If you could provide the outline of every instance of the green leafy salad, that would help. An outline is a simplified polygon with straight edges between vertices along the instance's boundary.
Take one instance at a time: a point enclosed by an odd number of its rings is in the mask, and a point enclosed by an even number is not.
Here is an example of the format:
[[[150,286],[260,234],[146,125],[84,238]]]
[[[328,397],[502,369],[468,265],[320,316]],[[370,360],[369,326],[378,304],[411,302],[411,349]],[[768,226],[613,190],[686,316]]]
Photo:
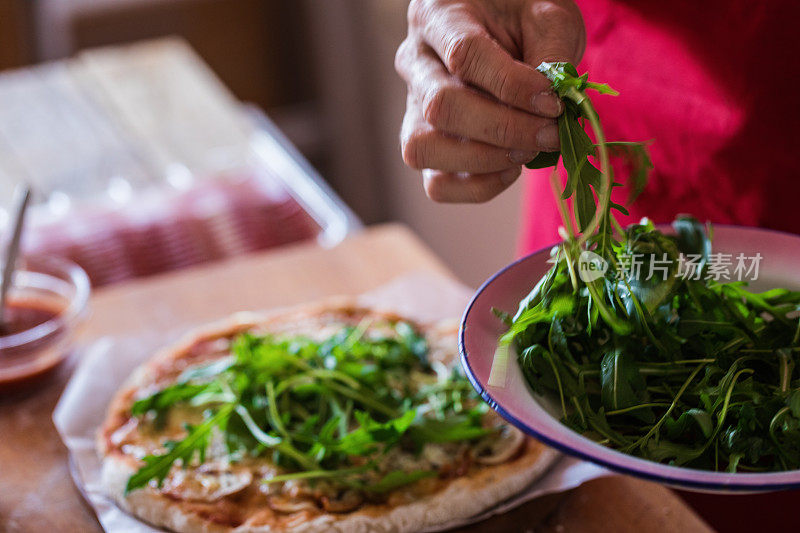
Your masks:
[[[465,378],[436,361],[428,361],[429,347],[425,337],[406,322],[376,324],[366,319],[360,326],[345,326],[321,341],[298,335],[239,335],[231,344],[230,355],[186,369],[174,383],[133,403],[132,414],[144,425],[161,428],[173,410],[190,408],[203,412],[200,423],[185,426],[184,439],[166,442],[164,451],[143,457],[144,465],[128,480],[127,491],[164,481],[176,467],[202,464],[214,438],[223,441],[226,461],[233,463],[264,457],[278,468],[277,474],[263,477],[263,485],[301,481],[309,485],[322,484],[337,491],[353,491],[374,499],[390,491],[428,477],[443,476],[444,462],[457,461],[465,445],[477,454],[482,443],[495,441],[502,428],[487,424],[487,410]]]
[[[745,282],[724,282],[714,274],[711,230],[690,217],[679,217],[668,235],[646,220],[624,229],[615,220],[614,211],[625,212],[625,208],[610,201],[612,189],[621,185],[614,181],[610,157],[622,154],[630,165],[633,197],[643,188],[651,165],[644,143],[607,143],[587,90],[616,94],[607,86],[588,82],[571,64],[543,63],[539,68],[567,106],[559,124],[562,152],[541,155],[528,166],[541,169],[562,161],[569,177],[563,190],[554,172],[553,179],[563,223],[564,242],[552,250],[552,267],[512,315],[495,311],[509,326],[499,345],[492,370],[503,369],[514,353],[532,390],[553,400],[565,425],[589,438],[617,450],[654,461],[716,471],[743,472],[781,471],[800,468],[800,374],[796,365],[800,347],[800,293],[779,288],[759,293],[748,290]],[[591,141],[583,127],[591,126],[596,142]]]

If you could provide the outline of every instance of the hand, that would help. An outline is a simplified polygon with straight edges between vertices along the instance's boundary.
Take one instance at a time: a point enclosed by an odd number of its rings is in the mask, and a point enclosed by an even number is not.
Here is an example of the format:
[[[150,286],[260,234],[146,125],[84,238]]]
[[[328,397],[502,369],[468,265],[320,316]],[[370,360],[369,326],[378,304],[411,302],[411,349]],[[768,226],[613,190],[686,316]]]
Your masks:
[[[396,69],[408,84],[407,108],[401,135],[403,159],[411,168],[423,169],[424,187],[430,199],[443,202],[482,202],[491,199],[511,185],[521,173],[521,165],[533,159],[539,151],[556,151],[559,147],[556,119],[563,110],[563,104],[550,90],[550,82],[534,69],[544,60],[579,62],[585,46],[585,30],[580,12],[572,0],[412,0],[409,9],[409,34],[396,55]]]

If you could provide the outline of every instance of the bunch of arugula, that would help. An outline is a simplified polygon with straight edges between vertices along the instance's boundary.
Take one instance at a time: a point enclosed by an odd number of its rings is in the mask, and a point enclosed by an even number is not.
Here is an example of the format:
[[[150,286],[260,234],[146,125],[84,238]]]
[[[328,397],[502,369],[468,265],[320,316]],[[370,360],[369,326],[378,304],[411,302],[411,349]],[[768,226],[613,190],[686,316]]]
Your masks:
[[[204,422],[187,429],[188,433],[180,442],[166,442],[166,453],[144,457],[144,465],[128,481],[127,492],[140,488],[155,480],[160,485],[175,465],[188,466],[203,459],[214,432],[222,433],[231,462],[247,456],[267,456],[286,473],[264,481],[273,484],[294,479],[324,480],[337,486],[358,490],[374,497],[426,477],[436,476],[437,470],[385,471],[380,468],[381,457],[395,447],[418,453],[425,444],[475,440],[496,430],[483,427],[482,419],[486,409],[462,375],[439,368],[437,373],[427,361],[428,343],[407,323],[399,322],[392,325],[396,334],[377,338],[366,334],[367,324],[348,328],[320,343],[303,337],[282,338],[242,335],[232,344],[232,355],[209,364],[188,369],[171,385],[134,403],[131,414],[157,426],[163,424],[173,406],[187,405],[204,410]]]
[[[568,174],[566,189],[557,200],[564,220],[564,242],[552,250],[553,266],[521,303],[515,316],[497,312],[510,328],[501,339],[489,383],[502,386],[510,345],[515,346],[523,373],[534,391],[555,399],[565,425],[606,446],[654,461],[709,470],[746,471],[778,471],[800,468],[800,377],[795,369],[800,348],[800,293],[778,288],[758,294],[747,290],[745,282],[721,283],[708,276],[711,247],[710,232],[691,217],[680,217],[673,223],[674,235],[664,234],[647,220],[622,230],[610,210],[625,210],[610,201],[610,190],[617,185],[609,161],[610,152],[621,152],[633,162],[634,195],[643,188],[650,162],[643,144],[605,142],[601,126],[585,90],[616,94],[608,86],[591,83],[570,65],[544,63],[539,67],[565,102],[567,110],[559,122],[562,149],[560,154],[543,154],[530,167],[550,166],[561,158]],[[576,272],[581,254],[591,250],[610,266],[600,278],[585,282]],[[695,273],[680,275],[680,255],[697,258]],[[565,200],[574,195],[574,217],[581,234],[576,234]],[[638,272],[625,269],[633,256],[645,261]],[[664,271],[654,276],[645,276],[656,259]],[[582,127],[590,123],[598,143],[592,143]],[[600,159],[600,170],[588,158]]]

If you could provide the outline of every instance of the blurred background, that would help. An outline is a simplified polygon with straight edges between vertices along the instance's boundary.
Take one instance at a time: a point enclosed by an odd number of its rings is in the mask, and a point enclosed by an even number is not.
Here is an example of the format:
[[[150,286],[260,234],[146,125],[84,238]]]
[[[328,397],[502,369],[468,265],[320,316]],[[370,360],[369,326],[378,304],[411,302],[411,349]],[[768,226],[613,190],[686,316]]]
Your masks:
[[[329,247],[366,224],[396,221],[407,224],[434,249],[462,280],[475,286],[515,256],[520,200],[519,183],[490,204],[479,206],[436,205],[425,198],[419,174],[404,167],[399,150],[399,131],[405,103],[405,86],[393,70],[394,52],[405,36],[407,0],[0,0],[0,208],[9,205],[15,183],[24,180],[34,185],[38,200],[25,244],[28,250],[61,253],[84,265],[96,286],[313,238]],[[0,224],[7,225],[8,212],[0,209]]]

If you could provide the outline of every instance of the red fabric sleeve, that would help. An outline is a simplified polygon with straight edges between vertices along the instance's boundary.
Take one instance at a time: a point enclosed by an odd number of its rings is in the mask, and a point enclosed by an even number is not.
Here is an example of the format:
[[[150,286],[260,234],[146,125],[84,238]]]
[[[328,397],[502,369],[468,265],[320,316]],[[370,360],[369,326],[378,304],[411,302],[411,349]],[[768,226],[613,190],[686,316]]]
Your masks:
[[[651,151],[656,169],[645,192],[631,209],[631,216],[621,222],[633,222],[645,215],[658,222],[668,222],[681,212],[714,222],[750,225],[800,232],[800,219],[795,214],[800,185],[793,147],[800,118],[800,107],[792,103],[800,73],[795,36],[800,4],[789,0],[751,3],[718,0],[657,2],[610,0],[580,0],[587,28],[588,46],[579,70],[588,72],[592,80],[608,83],[622,94],[616,97],[600,95],[593,98],[609,140],[653,140]],[[520,251],[531,251],[557,241],[558,216],[547,176],[549,171],[531,171],[526,177],[526,210]]]

